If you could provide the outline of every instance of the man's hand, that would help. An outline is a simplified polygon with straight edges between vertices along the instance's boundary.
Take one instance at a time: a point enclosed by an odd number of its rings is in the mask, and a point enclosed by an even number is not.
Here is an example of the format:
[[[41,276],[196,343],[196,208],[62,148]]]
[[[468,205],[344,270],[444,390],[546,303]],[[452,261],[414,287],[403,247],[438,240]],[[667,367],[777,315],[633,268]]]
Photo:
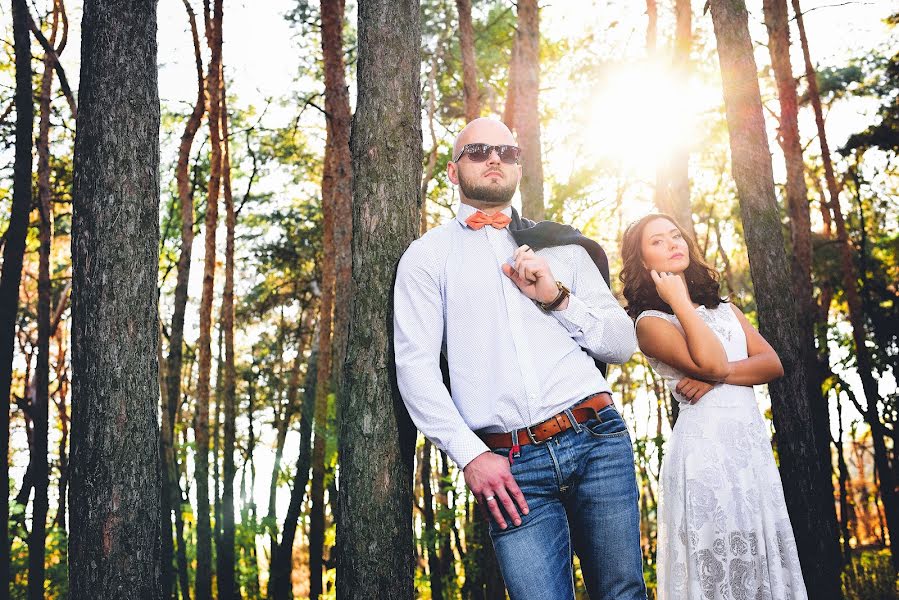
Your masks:
[[[714,384],[704,381],[695,379],[688,377],[683,377],[678,383],[676,387],[676,392],[687,398],[690,402],[690,404],[694,404],[707,393],[714,388]]]
[[[550,303],[558,296],[559,290],[546,259],[535,254],[533,250],[527,245],[522,245],[513,254],[514,266],[507,264],[502,265],[502,272],[510,278],[526,297],[544,303]]]
[[[529,511],[526,501],[512,474],[508,460],[489,451],[481,454],[466,465],[463,471],[466,483],[483,509],[484,506],[501,529],[507,529],[507,524],[499,506],[501,504],[506,514],[511,517],[513,523],[517,526],[521,524],[518,508],[522,514],[527,515]]]

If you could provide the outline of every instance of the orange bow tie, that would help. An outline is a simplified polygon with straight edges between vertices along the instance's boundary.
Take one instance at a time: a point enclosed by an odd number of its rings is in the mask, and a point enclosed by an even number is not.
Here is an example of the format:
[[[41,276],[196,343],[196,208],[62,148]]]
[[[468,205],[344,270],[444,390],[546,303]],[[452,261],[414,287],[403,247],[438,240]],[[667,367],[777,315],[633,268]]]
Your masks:
[[[491,216],[479,211],[469,216],[465,221],[468,226],[475,230],[479,230],[486,225],[490,225],[496,229],[506,228],[511,221],[511,218],[502,212],[498,212]]]

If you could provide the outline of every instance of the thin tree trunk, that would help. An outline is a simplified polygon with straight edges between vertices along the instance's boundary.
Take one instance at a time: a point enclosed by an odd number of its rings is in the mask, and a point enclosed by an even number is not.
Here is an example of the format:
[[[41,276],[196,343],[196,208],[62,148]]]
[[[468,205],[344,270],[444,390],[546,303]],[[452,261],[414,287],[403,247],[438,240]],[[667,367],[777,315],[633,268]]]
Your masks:
[[[670,215],[695,238],[696,236],[693,224],[690,192],[689,169],[689,148],[682,140],[675,140],[670,156],[663,157],[661,166],[657,170],[656,204],[661,211]],[[676,20],[674,54],[672,64],[672,69],[680,80],[689,81],[692,69],[690,59],[692,44],[692,8],[690,0],[675,0],[675,16]]]
[[[808,374],[808,394],[818,453],[818,461],[824,477],[829,478],[832,471],[831,438],[827,397],[821,391],[822,375],[819,371],[814,332],[816,311],[811,278],[812,253],[810,211],[805,175],[805,169],[798,127],[798,97],[790,59],[789,21],[786,0],[764,0],[763,9],[769,37],[768,46],[777,86],[780,106],[779,139],[786,163],[786,202],[790,219],[792,255],[792,292],[797,301],[799,324],[800,346]],[[825,343],[820,350],[826,356],[828,347]]]
[[[645,43],[647,51],[651,56],[656,52],[657,41],[658,10],[656,0],[646,0],[647,27],[646,32],[646,41]]]
[[[516,108],[519,96],[520,64],[520,38],[516,33],[510,53],[507,82],[507,92],[502,121],[513,132],[517,130],[516,115]]]
[[[348,302],[352,275],[352,220],[344,217],[352,214],[353,191],[350,140],[352,119],[343,56],[343,38],[344,0],[324,0],[322,10],[322,35],[325,81],[325,104],[331,136],[330,167],[323,176],[331,179],[329,192],[335,215],[343,216],[333,221],[334,265],[335,287],[331,346],[332,350],[331,375],[332,389],[339,395],[345,359],[350,315]]]
[[[712,0],[710,4],[722,77],[732,159],[732,171],[740,199],[741,213],[762,334],[776,350],[784,366],[785,376],[769,384],[785,496],[810,597],[825,599],[840,598],[840,558],[831,481],[822,477],[813,427],[808,426],[811,414],[807,393],[807,364],[803,361],[797,309],[793,299],[774,188],[771,162],[751,41],[748,30],[748,17],[743,0]]]
[[[183,355],[183,338],[193,240],[194,215],[193,192],[189,175],[189,168],[191,148],[205,111],[205,95],[203,69],[199,35],[195,14],[189,1],[183,0],[188,16],[192,36],[197,76],[197,96],[193,110],[186,124],[180,142],[175,173],[181,212],[181,244],[177,267],[177,277],[174,295],[174,307],[171,324],[169,350],[166,366],[165,396],[163,402],[163,421],[168,424],[161,429],[164,464],[164,482],[166,510],[175,512],[175,537],[177,541],[177,555],[178,577],[182,598],[189,599],[190,595],[181,505],[182,497],[178,474],[177,456],[173,444],[175,417],[180,399]],[[163,582],[172,580],[169,562],[163,562]],[[170,520],[164,520],[163,526],[171,536]],[[175,585],[173,581],[168,584],[170,589]]]
[[[464,113],[466,122],[470,122],[480,116],[480,96],[478,86],[477,70],[474,46],[474,36],[471,11],[471,0],[456,0],[459,28],[458,30],[462,62],[463,79]]]
[[[848,564],[851,559],[851,552],[849,526],[849,504],[847,484],[848,476],[848,468],[845,459],[843,444],[842,402],[840,398],[839,392],[837,392],[837,402],[836,402],[838,425],[838,436],[835,444],[837,453],[838,463],[839,494],[840,514],[840,528],[842,536],[843,560]]]
[[[424,527],[422,534],[426,542],[428,571],[431,590],[431,597],[436,600],[443,600],[444,596],[443,587],[443,574],[437,548],[437,530],[435,524],[434,501],[431,485],[431,444],[429,440],[425,439],[421,460],[420,477],[422,488],[422,492]]]
[[[235,579],[235,532],[234,509],[234,479],[236,472],[234,457],[236,430],[236,371],[234,349],[234,268],[236,214],[232,195],[231,180],[229,133],[226,89],[223,72],[221,78],[221,126],[224,145],[223,164],[223,186],[226,215],[226,243],[225,278],[222,302],[222,327],[224,331],[224,379],[221,399],[224,408],[223,463],[223,491],[221,501],[221,543],[219,547],[218,597],[225,600],[241,598]]]
[[[15,332],[19,302],[19,290],[29,218],[32,202],[32,185],[31,181],[33,124],[32,78],[28,7],[25,0],[12,0],[12,12],[16,82],[14,103],[16,108],[15,154],[13,173],[13,201],[4,243],[2,273],[0,277],[0,311],[4,316],[0,321],[0,459],[0,481],[8,481],[9,467],[9,400],[11,395],[12,365],[15,346]],[[10,581],[9,492],[6,488],[1,493],[3,500],[0,509],[0,579],[0,588],[5,589]]]
[[[210,55],[206,85],[209,117],[210,141],[210,168],[205,225],[205,251],[198,346],[198,363],[197,406],[195,424],[195,441],[196,445],[195,474],[197,485],[197,559],[195,586],[195,600],[212,600],[212,553],[209,494],[209,434],[208,419],[210,388],[212,309],[216,258],[215,238],[218,223],[218,208],[221,180],[222,147],[220,130],[221,118],[220,84],[222,43],[221,36],[222,0],[214,0],[212,16],[208,23],[206,34]],[[208,6],[208,0],[204,0],[204,6]]]
[[[315,384],[317,376],[318,350],[318,343],[316,342],[307,364],[302,408],[301,413],[299,452],[289,506],[286,514],[280,542],[273,556],[269,592],[269,596],[275,600],[287,600],[291,598],[291,579],[293,560],[293,549],[298,524],[309,476],[311,461],[311,446],[312,426],[315,404]]]
[[[519,0],[517,4],[518,10],[517,47],[518,79],[514,104],[514,123],[519,144],[522,148],[522,176],[520,186],[523,216],[536,221],[544,220],[543,166],[542,161],[539,104],[539,12],[537,0]]]
[[[57,360],[56,378],[59,383],[56,402],[61,433],[58,447],[60,476],[58,486],[58,507],[55,519],[54,526],[62,531],[68,531],[67,524],[67,510],[66,506],[67,489],[69,478],[68,469],[69,417],[67,409],[68,385],[68,376],[65,359],[66,355],[65,341],[69,337],[61,332],[56,339],[58,351]]]
[[[83,11],[79,105],[75,143],[72,242],[73,269],[72,322],[73,355],[70,512],[69,587],[71,598],[160,598],[160,492],[158,410],[159,391],[157,353],[158,336],[157,297],[159,217],[159,123],[156,3],[118,0],[86,0]]]
[[[359,91],[351,144],[354,170],[352,318],[341,402],[339,518],[337,529],[337,597],[341,599],[364,598],[411,599],[413,595],[412,474],[415,431],[396,388],[390,341],[393,274],[402,253],[415,237],[420,225],[418,205],[422,163],[420,77],[420,9],[418,0],[360,0],[358,8],[358,40],[357,83]]]
[[[45,52],[39,102],[39,128],[37,144],[38,166],[39,256],[38,294],[38,354],[35,375],[34,403],[31,408],[33,429],[32,434],[34,498],[32,506],[32,527],[28,539],[29,555],[28,588],[30,600],[42,600],[44,596],[46,534],[46,523],[49,504],[49,467],[48,463],[50,342],[51,330],[51,253],[53,220],[50,178],[50,154],[49,145],[51,96],[53,81],[53,59]],[[50,45],[55,47],[60,18],[58,4],[53,5]]]

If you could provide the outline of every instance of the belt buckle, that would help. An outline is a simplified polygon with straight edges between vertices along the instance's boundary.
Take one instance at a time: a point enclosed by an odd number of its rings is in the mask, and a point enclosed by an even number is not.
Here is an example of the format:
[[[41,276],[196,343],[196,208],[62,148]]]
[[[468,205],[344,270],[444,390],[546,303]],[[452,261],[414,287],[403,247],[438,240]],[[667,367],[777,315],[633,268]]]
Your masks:
[[[532,444],[536,446],[543,444],[552,439],[552,436],[549,437],[542,441],[538,441],[535,436],[531,430],[531,426],[527,426],[525,430]]]

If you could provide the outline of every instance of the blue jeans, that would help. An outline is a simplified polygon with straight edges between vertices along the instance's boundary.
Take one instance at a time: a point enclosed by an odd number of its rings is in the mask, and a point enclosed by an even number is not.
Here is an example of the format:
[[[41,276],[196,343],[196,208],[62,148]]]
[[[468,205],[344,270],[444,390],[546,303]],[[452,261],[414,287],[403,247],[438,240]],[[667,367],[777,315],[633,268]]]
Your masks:
[[[632,446],[626,425],[614,405],[599,411],[599,419],[591,419],[541,444],[522,446],[520,457],[513,459],[512,473],[529,506],[529,515],[522,515],[522,524],[516,528],[507,516],[508,529],[502,531],[491,518],[490,534],[511,600],[532,599],[562,600],[574,598],[572,551],[578,555],[586,587],[591,600],[646,600],[646,590],[643,578],[638,498]],[[508,447],[494,450],[499,455],[508,456]]]

